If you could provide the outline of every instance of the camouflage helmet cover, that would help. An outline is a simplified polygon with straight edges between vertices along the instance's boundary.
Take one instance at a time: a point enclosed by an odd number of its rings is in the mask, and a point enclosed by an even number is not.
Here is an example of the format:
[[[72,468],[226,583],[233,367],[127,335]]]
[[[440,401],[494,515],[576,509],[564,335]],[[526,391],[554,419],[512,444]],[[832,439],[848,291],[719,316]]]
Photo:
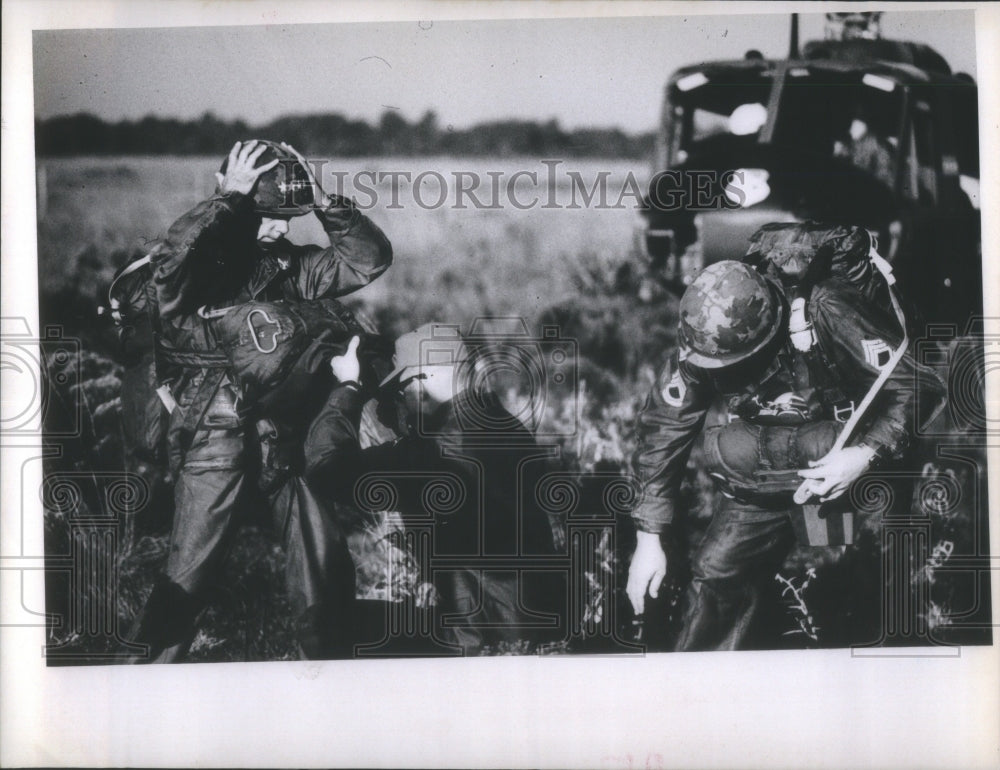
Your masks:
[[[702,368],[719,368],[740,362],[762,349],[776,336],[782,325],[784,310],[779,298],[767,280],[749,265],[731,259],[711,264],[699,274],[685,292],[680,303],[679,341],[681,357]]]
[[[274,142],[267,140],[257,140],[259,144],[263,144],[267,147],[256,162],[256,166],[265,165],[276,158],[280,161],[275,167],[261,175],[253,191],[255,212],[265,216],[287,218],[301,216],[313,209],[314,197],[310,176],[296,157]],[[220,173],[225,174],[228,164],[228,156],[220,167]]]

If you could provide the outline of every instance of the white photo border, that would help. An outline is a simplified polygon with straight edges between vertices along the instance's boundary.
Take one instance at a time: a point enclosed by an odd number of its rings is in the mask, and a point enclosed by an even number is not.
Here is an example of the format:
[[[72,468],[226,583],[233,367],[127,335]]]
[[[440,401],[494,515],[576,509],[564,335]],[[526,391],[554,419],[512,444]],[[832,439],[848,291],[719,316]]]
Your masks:
[[[47,668],[40,652],[45,640],[41,628],[1,627],[0,650],[0,766],[198,766],[687,767],[996,767],[1000,738],[1000,695],[997,647],[963,648],[960,658],[851,658],[850,650],[662,655],[626,659],[589,657],[504,658],[452,661],[410,660],[118,667]],[[8,0],[3,6],[2,183],[2,316],[37,319],[31,29],[191,26],[390,20],[773,13],[787,16],[795,4],[759,3],[393,3],[247,2],[243,3]],[[892,4],[891,11],[975,8],[982,151],[982,196],[985,287],[1000,287],[1000,66],[1000,9],[984,4]],[[39,482],[4,461],[1,555],[5,557],[20,514],[13,503],[22,485]],[[15,571],[0,571],[0,611],[22,600]],[[987,379],[989,419],[1000,417],[1000,395],[996,376]],[[1000,554],[997,494],[991,497],[991,554]],[[17,534],[41,553],[41,516],[36,530]],[[987,317],[1000,318],[1000,295],[987,291]],[[988,454],[994,477],[1000,464],[1000,441]],[[1000,580],[992,575],[993,617],[997,617]],[[837,10],[846,4],[809,5],[808,12]],[[995,319],[987,331],[1000,332]]]

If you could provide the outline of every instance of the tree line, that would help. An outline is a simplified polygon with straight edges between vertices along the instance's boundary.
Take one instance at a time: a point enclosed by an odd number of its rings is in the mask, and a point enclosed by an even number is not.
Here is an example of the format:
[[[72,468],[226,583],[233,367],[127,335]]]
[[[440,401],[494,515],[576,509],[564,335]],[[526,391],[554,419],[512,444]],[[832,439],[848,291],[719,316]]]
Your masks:
[[[77,155],[215,155],[227,153],[235,140],[255,137],[287,141],[306,154],[317,153],[335,157],[451,155],[476,156],[596,157],[642,159],[652,154],[655,133],[628,134],[617,128],[562,129],[556,119],[546,121],[510,120],[487,122],[462,129],[440,124],[437,115],[431,110],[412,123],[396,111],[386,110],[375,125],[335,113],[285,115],[265,124],[252,126],[242,120],[225,121],[208,112],[193,121],[149,116],[133,121],[108,122],[87,112],[35,121],[36,154],[43,157]]]

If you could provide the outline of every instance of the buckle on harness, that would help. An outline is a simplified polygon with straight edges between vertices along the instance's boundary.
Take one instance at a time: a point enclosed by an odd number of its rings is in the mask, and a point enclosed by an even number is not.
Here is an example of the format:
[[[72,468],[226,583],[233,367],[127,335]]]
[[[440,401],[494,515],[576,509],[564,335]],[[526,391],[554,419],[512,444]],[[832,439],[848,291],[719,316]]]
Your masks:
[[[281,326],[273,319],[268,314],[265,309],[257,307],[249,311],[246,317],[246,321],[251,334],[251,338],[257,350],[262,353],[267,354],[274,352],[277,348],[277,338],[281,331]],[[272,335],[271,342],[271,346],[267,348],[262,347],[258,338],[259,333],[252,321],[254,314],[262,315],[266,324],[273,325],[276,329]]]
[[[835,420],[840,423],[844,423],[852,417],[856,407],[855,402],[852,400],[845,404],[833,406],[833,415]]]

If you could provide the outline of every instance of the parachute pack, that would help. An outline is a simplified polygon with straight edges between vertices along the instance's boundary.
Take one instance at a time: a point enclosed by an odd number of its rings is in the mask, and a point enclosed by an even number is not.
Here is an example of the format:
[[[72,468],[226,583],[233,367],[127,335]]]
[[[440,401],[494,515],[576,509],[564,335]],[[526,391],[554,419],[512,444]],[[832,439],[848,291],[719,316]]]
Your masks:
[[[811,287],[820,281],[829,278],[842,280],[853,285],[871,301],[887,300],[886,291],[895,282],[891,275],[891,266],[877,253],[877,242],[868,230],[859,226],[830,225],[808,221],[788,223],[772,223],[763,226],[751,237],[744,261],[788,288],[795,287]]]
[[[829,225],[808,221],[789,223],[771,223],[760,228],[752,237],[744,261],[782,285],[790,302],[789,325],[790,340],[797,350],[805,352],[813,348],[816,342],[806,311],[806,302],[813,286],[828,278],[838,279],[855,286],[871,303],[893,307],[902,337],[899,347],[892,351],[865,397],[847,421],[834,449],[842,448],[868,408],[905,354],[909,344],[908,324],[895,288],[891,267],[878,253],[876,238],[866,229],[859,226]]]
[[[744,261],[782,286],[789,301],[789,339],[797,350],[808,353],[817,343],[807,312],[807,301],[813,287],[821,281],[832,278],[851,284],[871,302],[884,306],[891,305],[898,321],[902,337],[899,346],[891,352],[879,375],[843,425],[827,451],[832,452],[845,447],[857,426],[905,354],[908,347],[907,320],[896,292],[890,265],[878,254],[876,239],[865,228],[857,226],[832,226],[814,222],[766,224],[752,236]],[[757,490],[775,493],[794,493],[794,502],[800,506],[798,514],[791,517],[800,545],[832,545],[852,542],[853,514],[846,512],[822,514],[820,505],[807,503],[808,491],[794,468],[765,468],[755,471],[752,486]],[[830,523],[837,523],[838,536],[832,541],[829,536]],[[813,532],[825,533],[817,540]]]
[[[121,413],[126,455],[155,463],[164,463],[166,456],[166,432],[170,413],[176,404],[158,374],[155,339],[157,335],[158,314],[155,289],[152,283],[151,254],[130,261],[117,271],[108,289],[108,303],[98,311],[110,315],[115,325],[123,360],[121,395]]]
[[[392,341],[374,333],[370,325],[362,323],[352,311],[335,299],[323,298],[318,300],[264,302],[254,301],[227,308],[218,318],[215,329],[231,373],[241,388],[246,403],[269,415],[285,412],[292,418],[304,407],[319,375],[329,374],[328,361],[343,352],[353,335],[361,338],[358,355],[362,370],[361,382],[376,383],[391,370],[393,348]]]

